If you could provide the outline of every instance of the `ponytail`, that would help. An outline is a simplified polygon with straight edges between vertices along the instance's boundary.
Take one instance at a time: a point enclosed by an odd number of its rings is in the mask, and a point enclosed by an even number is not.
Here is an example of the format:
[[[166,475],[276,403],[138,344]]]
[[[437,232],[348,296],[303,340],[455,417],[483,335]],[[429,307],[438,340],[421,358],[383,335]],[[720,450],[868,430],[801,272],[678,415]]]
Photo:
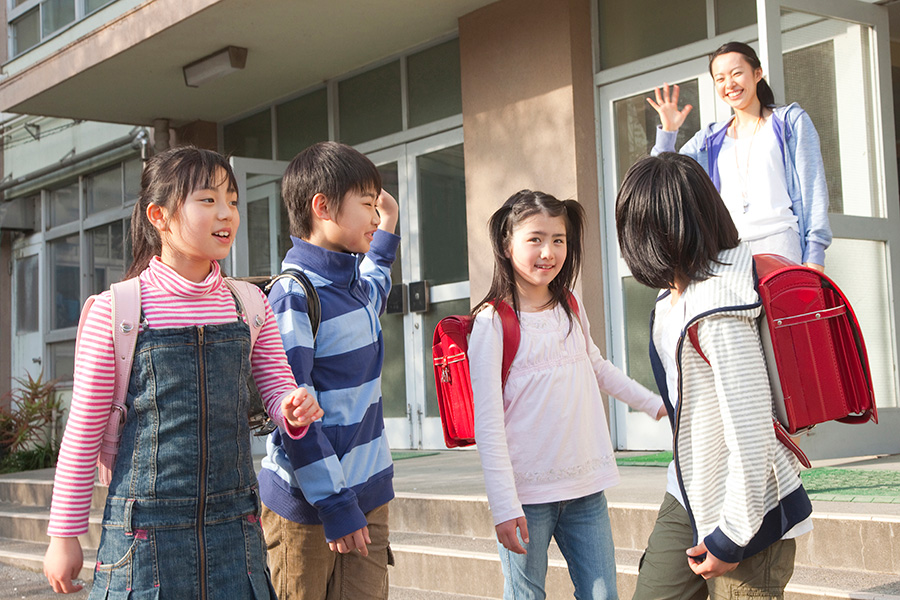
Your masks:
[[[757,91],[757,96],[761,104],[761,109],[767,107],[771,108],[775,106],[775,100],[774,93],[765,78],[761,78],[757,84],[756,93]]]

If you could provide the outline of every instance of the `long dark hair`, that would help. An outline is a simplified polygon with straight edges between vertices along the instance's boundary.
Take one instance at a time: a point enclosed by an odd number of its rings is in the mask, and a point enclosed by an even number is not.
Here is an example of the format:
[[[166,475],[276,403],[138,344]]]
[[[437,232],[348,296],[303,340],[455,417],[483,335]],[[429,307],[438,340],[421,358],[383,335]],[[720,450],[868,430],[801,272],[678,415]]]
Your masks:
[[[568,294],[579,273],[583,252],[584,208],[574,200],[559,200],[552,195],[526,189],[513,194],[490,218],[488,226],[494,257],[494,265],[492,282],[488,293],[472,310],[473,315],[493,301],[504,301],[510,304],[518,315],[519,307],[514,271],[511,260],[506,254],[510,246],[513,232],[519,224],[536,214],[543,213],[551,217],[563,216],[566,224],[566,237],[567,255],[559,273],[548,285],[552,296],[546,308],[562,305],[571,323],[573,314],[568,302]]]
[[[754,71],[761,68],[761,63],[756,53],[752,47],[744,43],[733,41],[724,44],[710,55],[709,64],[709,71],[712,76],[712,63],[718,56],[729,53],[738,53],[742,55]],[[767,107],[771,108],[776,105],[774,93],[764,77],[757,82],[756,94],[761,104],[761,109]]]
[[[152,257],[161,254],[162,242],[159,232],[147,218],[147,207],[153,204],[165,209],[171,218],[177,213],[187,197],[194,191],[215,187],[221,183],[221,172],[225,175],[232,188],[237,190],[237,181],[228,160],[216,152],[189,146],[179,146],[160,153],[146,161],[141,177],[141,192],[132,212],[131,228],[132,252],[133,260],[125,275],[125,279],[139,275],[149,264]]]
[[[616,200],[616,225],[621,253],[632,274],[638,282],[653,288],[670,288],[709,278],[712,274],[712,266],[721,251],[736,247],[740,242],[738,232],[726,207],[710,178],[694,159],[678,153],[664,152],[655,157],[646,157],[636,162],[627,172]]]

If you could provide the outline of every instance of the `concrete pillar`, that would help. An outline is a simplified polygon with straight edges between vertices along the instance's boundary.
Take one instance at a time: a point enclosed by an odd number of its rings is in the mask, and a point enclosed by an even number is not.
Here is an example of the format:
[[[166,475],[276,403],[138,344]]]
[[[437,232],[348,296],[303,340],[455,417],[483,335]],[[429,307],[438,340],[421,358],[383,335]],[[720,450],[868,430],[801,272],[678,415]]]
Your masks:
[[[603,229],[599,215],[590,0],[502,0],[459,18],[467,204],[469,265],[472,302],[478,302],[488,290],[492,274],[492,262],[484,260],[489,243],[485,224],[492,213],[513,193],[524,188],[543,191],[562,199],[573,198],[582,203],[587,213],[584,262],[579,286],[592,327],[592,337],[601,349],[605,348],[605,328],[600,233]]]
[[[176,129],[176,143],[180,145],[189,144],[201,148],[218,151],[218,141],[217,126],[215,122],[201,121],[194,121]]]

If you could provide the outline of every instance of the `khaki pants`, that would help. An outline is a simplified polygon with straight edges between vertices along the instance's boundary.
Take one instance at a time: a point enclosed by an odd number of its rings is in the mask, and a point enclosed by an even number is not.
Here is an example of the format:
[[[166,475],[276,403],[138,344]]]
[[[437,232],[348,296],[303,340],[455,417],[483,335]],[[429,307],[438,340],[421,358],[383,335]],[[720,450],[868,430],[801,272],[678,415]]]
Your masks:
[[[690,571],[685,551],[692,546],[693,534],[688,514],[682,505],[670,494],[666,494],[640,565],[639,575],[633,600],[702,600],[708,597],[714,600],[770,599],[781,600],[784,594],[784,589],[793,574],[796,542],[792,539],[779,541],[763,551],[741,562],[735,570],[718,577],[706,580]]]
[[[285,519],[263,505],[261,519],[268,550],[268,562],[276,592],[280,600],[388,600],[388,564],[393,564],[388,538],[388,503],[365,514],[372,543],[368,546],[369,556],[364,558],[358,551],[340,554],[329,549],[322,525],[301,524]]]

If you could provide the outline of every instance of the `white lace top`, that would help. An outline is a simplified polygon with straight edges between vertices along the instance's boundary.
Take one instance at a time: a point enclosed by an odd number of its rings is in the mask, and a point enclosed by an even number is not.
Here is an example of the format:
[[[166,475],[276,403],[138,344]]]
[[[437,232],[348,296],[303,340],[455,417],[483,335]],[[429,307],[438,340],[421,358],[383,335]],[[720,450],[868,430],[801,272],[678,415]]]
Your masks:
[[[589,337],[589,325],[582,308],[581,322],[570,325],[563,308],[558,307],[547,311],[520,314],[521,341],[505,387],[501,394],[502,326],[491,307],[477,314],[470,340],[469,358],[475,403],[476,440],[483,468],[487,493],[495,525],[523,515],[522,504],[537,504],[584,497],[615,485],[619,480],[600,390],[655,417],[662,403],[660,397],[629,378],[603,356]]]

